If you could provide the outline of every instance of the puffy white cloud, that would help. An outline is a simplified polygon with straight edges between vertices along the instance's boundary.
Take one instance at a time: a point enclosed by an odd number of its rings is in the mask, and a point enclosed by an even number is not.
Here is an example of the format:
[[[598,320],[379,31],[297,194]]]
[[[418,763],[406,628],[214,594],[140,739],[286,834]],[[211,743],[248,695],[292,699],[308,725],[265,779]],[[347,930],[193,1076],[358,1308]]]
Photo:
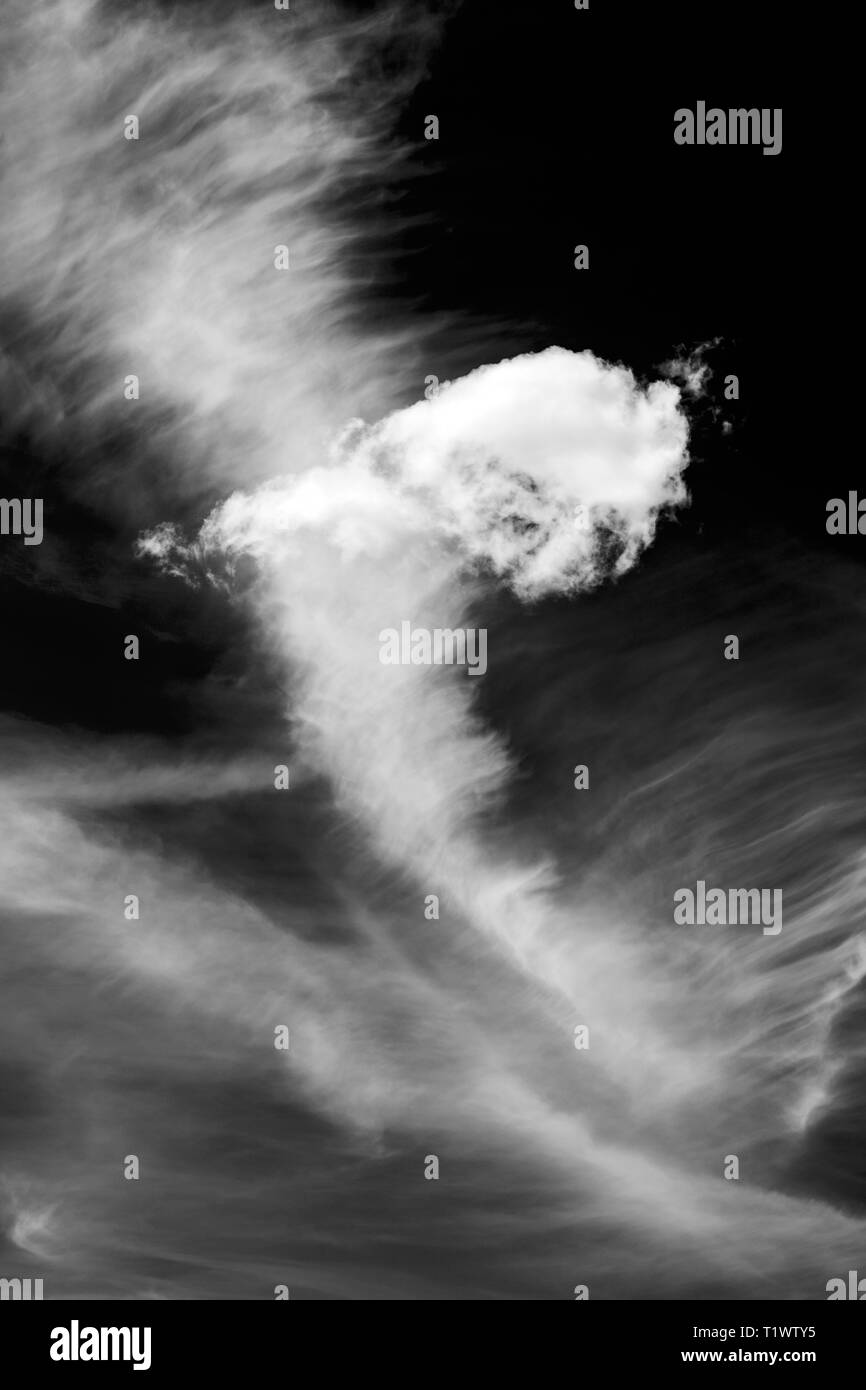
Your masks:
[[[554,348],[477,369],[434,396],[394,412],[370,428],[357,421],[335,446],[331,463],[270,483],[253,494],[235,494],[208,519],[200,538],[200,548],[264,555],[293,536],[317,531],[345,557],[385,555],[411,544],[454,555],[456,564],[487,566],[525,596],[584,588],[628,569],[652,540],[659,513],[687,500],[683,480],[688,430],[678,387],[667,381],[641,386],[626,368],[605,363],[591,354]],[[162,531],[144,541],[150,553],[171,553],[173,535]]]

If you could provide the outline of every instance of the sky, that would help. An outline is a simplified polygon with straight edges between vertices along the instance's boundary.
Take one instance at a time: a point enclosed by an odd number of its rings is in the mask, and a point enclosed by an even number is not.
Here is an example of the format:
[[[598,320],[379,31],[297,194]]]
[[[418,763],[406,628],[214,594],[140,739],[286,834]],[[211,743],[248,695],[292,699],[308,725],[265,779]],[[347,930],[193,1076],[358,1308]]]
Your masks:
[[[856,486],[833,443],[836,420],[808,384],[787,242],[799,204],[796,118],[778,159],[751,148],[685,149],[672,142],[673,111],[693,100],[777,107],[766,33],[736,5],[712,53],[678,7],[620,22],[605,9],[529,16],[521,6],[137,5],[12,3],[0,105],[4,140],[0,280],[0,492],[45,499],[42,544],[0,535],[5,647],[0,696],[0,1275],[43,1278],[46,1298],[195,1299],[377,1299],[614,1299],[817,1299],[862,1251],[864,1198],[862,844],[863,577],[857,537],[828,537],[825,501]],[[673,894],[697,885],[782,891],[784,926],[677,924]],[[401,626],[486,632],[487,670],[381,662],[381,634]]]

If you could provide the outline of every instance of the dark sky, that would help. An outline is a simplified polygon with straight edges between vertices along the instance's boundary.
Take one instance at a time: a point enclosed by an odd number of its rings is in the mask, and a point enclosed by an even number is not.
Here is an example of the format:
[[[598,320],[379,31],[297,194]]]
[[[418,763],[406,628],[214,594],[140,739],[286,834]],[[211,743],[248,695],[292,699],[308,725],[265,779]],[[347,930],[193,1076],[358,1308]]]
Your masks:
[[[599,1298],[816,1298],[862,1247],[862,874],[862,606],[859,537],[827,537],[825,501],[857,485],[827,416],[819,315],[836,272],[826,253],[815,132],[781,86],[781,5],[483,4],[330,8],[294,3],[287,16],[253,5],[130,5],[123,15],[78,4],[34,18],[14,5],[11,45],[31,66],[4,100],[11,184],[3,231],[0,495],[45,497],[44,543],[0,536],[2,765],[0,1275],[44,1277],[47,1297],[268,1298],[284,1282],[296,1298],[568,1299],[582,1282]],[[430,526],[390,549],[387,508],[350,492],[328,442],[355,416],[373,422],[420,400],[428,373],[443,381],[554,346],[632,370],[638,395],[680,358],[707,368],[700,391],[679,398],[690,432],[682,498],[621,578],[529,590],[461,554],[474,518],[438,532],[453,476],[429,496]],[[451,671],[417,695],[378,697],[362,644],[414,598],[422,612],[487,628],[491,670],[470,694]],[[671,924],[671,893],[698,880],[784,888],[787,925],[778,941],[744,927],[687,936]],[[784,108],[784,151],[675,146],[673,111],[695,103]],[[365,479],[403,476],[398,433],[347,447]],[[224,509],[212,536],[193,541],[208,513],[236,492],[251,501],[252,540]],[[175,572],[137,544],[162,523],[177,526]],[[289,302],[266,261],[285,236],[296,259]],[[331,466],[320,494],[260,485]],[[119,403],[118,382],[137,369],[144,389],[135,415]],[[143,116],[138,147],[113,138],[127,110]],[[597,1039],[585,1058],[571,1044],[579,1022]],[[720,1177],[727,1154],[741,1155],[742,1183]],[[591,766],[591,792],[574,792],[574,764]],[[530,420],[544,455],[546,396]],[[291,765],[291,792],[274,791],[273,767]],[[507,381],[488,429],[510,416]],[[726,634],[740,635],[740,661],[723,660]],[[128,633],[141,637],[141,660],[122,659]],[[424,919],[426,894],[441,896],[441,920]],[[128,893],[141,896],[140,921],[122,917]],[[575,244],[589,245],[590,270],[573,269]],[[439,141],[422,139],[427,114],[440,117]],[[288,1055],[271,1044],[280,1024],[291,1029]],[[128,1154],[141,1157],[140,1180],[123,1179]],[[739,400],[723,399],[726,374],[739,376]]]

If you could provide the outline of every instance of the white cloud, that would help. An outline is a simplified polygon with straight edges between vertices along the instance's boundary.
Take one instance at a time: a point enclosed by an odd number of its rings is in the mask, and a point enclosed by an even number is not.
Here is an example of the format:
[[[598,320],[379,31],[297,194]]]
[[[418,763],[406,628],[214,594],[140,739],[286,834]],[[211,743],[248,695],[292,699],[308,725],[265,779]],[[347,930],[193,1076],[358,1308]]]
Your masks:
[[[592,355],[555,348],[480,368],[443,389],[439,395],[394,412],[372,428],[356,423],[336,444],[331,464],[273,482],[254,495],[235,494],[205,523],[200,548],[263,555],[292,536],[317,531],[347,559],[364,554],[379,557],[412,544],[422,550],[455,551],[457,563],[486,565],[526,596],[584,588],[628,569],[652,540],[659,512],[686,502],[683,480],[688,429],[677,386],[665,381],[642,388],[627,369],[602,362]],[[173,536],[161,531],[144,542],[150,553],[171,553]],[[602,548],[609,537],[616,537],[612,556]],[[576,507],[583,507],[586,525],[576,524]]]

